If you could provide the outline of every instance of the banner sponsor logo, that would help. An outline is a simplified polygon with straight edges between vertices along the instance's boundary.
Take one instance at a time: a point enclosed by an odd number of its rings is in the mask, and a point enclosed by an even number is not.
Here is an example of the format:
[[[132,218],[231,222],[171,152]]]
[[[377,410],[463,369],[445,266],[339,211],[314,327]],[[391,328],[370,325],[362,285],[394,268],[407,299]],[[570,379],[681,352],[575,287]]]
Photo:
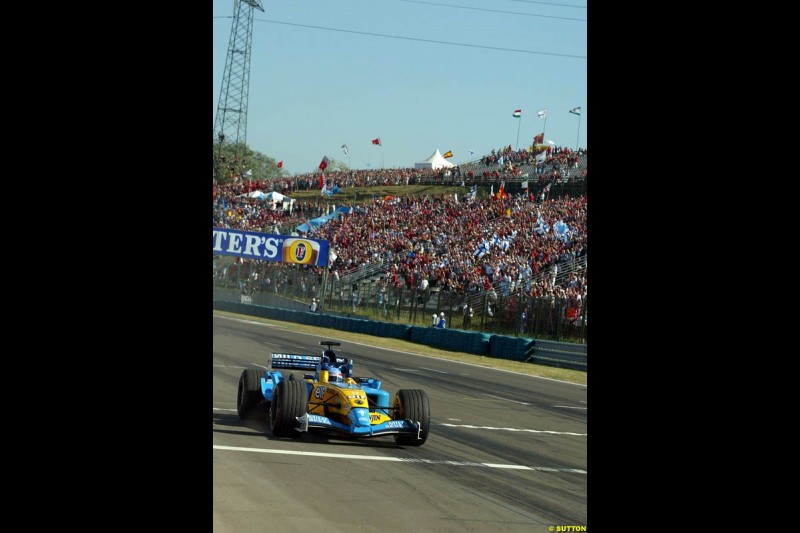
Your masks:
[[[218,228],[213,228],[212,247],[214,254],[235,256],[244,258],[293,263],[306,265],[327,266],[329,243],[325,240],[289,237],[280,235],[274,235],[255,232]]]

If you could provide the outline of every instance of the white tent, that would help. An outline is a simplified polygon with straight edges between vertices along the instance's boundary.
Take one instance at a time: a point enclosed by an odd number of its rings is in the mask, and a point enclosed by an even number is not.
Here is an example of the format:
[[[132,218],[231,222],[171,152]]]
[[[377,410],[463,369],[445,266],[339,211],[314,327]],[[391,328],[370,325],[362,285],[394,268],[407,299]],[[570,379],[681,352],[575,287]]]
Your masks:
[[[269,201],[279,202],[283,201],[286,197],[280,193],[275,191],[272,191],[263,196],[265,199]]]
[[[441,154],[437,148],[435,152],[428,158],[424,161],[415,163],[415,169],[430,169],[449,168],[455,166],[455,165],[446,160]]]

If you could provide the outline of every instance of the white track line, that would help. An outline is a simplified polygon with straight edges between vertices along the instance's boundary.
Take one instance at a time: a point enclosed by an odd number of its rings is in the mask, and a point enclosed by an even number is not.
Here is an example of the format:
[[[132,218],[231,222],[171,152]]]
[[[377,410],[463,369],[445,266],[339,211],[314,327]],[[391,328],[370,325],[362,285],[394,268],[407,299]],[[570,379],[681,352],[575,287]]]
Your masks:
[[[523,429],[513,428],[506,428],[486,426],[464,425],[460,425],[445,423],[441,423],[442,426],[474,429],[507,431],[516,432],[524,432],[542,434],[564,435],[579,436],[588,436],[584,433],[563,432],[544,430]]]
[[[586,384],[575,383],[557,379],[540,376],[531,375],[509,370],[488,367],[481,365],[426,355],[394,349],[383,348],[383,347],[342,338],[338,338],[334,336],[325,337],[334,340],[343,341],[352,344],[389,351],[433,359],[440,361],[449,361],[455,363],[467,365],[479,368],[515,374],[522,376],[558,382],[565,384],[578,386],[586,388]],[[286,329],[286,327],[232,317],[229,317],[213,313],[215,317],[250,324],[281,329]]]
[[[563,472],[583,474],[587,474],[587,470],[577,469],[528,466],[520,465],[467,462],[421,459],[414,459],[380,456],[357,455],[287,450],[261,449],[213,445],[213,449],[218,450],[291,455],[346,459],[383,461],[409,463],[419,463],[437,465],[483,467],[501,469],[524,470],[548,472]]]
[[[432,372],[436,372],[444,374],[449,374],[449,372],[433,369],[428,368],[424,367],[419,367],[423,370],[431,371]]]
[[[213,408],[214,411],[224,411],[235,412],[238,410],[236,409],[235,409],[215,408],[217,407]]]
[[[531,405],[530,403],[522,402],[509,399],[484,393],[483,395],[486,396],[498,399],[528,406]]]
[[[246,367],[241,366],[225,365],[218,365],[214,364],[216,365],[212,365],[213,367],[232,368],[248,368]]]
[[[587,407],[575,406],[554,405],[551,406],[554,407],[561,408],[576,409],[580,409],[585,410],[589,409]]]

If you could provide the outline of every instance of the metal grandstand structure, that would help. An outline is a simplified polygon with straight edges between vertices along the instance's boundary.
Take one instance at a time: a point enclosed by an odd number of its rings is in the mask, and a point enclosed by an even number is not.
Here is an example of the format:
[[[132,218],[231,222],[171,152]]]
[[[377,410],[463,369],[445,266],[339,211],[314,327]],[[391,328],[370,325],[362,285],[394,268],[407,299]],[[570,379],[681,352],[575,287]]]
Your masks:
[[[218,154],[224,145],[232,145],[240,148],[246,145],[247,119],[252,33],[255,8],[264,12],[261,0],[234,0],[234,14],[225,66],[213,131],[213,142]]]

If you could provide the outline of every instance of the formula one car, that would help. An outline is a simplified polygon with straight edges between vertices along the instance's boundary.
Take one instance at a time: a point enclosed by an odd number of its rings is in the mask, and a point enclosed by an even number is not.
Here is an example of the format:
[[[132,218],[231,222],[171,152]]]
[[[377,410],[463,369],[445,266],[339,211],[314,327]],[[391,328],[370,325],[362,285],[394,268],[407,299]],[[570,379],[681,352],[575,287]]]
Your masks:
[[[420,446],[427,440],[430,421],[430,405],[426,392],[418,389],[400,389],[390,403],[390,393],[381,389],[381,381],[370,377],[352,377],[353,360],[339,356],[330,348],[341,344],[334,341],[321,341],[319,345],[328,346],[321,355],[271,353],[270,369],[314,370],[299,380],[292,373],[286,379],[279,370],[245,369],[239,380],[237,398],[237,413],[243,419],[252,408],[265,407],[268,411],[269,426],[274,436],[299,438],[303,433],[312,430],[326,431],[358,437],[393,435],[396,443],[403,445]]]

